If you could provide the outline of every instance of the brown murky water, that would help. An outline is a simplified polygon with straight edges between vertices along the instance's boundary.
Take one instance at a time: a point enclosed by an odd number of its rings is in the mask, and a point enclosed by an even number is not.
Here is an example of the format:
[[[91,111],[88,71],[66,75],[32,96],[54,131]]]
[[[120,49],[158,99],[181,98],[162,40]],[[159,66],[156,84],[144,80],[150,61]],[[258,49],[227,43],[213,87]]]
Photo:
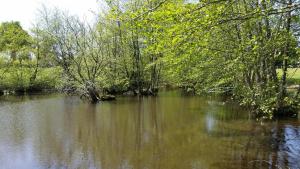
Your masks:
[[[134,98],[126,97],[120,98],[116,101],[102,103],[95,105],[83,102],[76,97],[57,95],[44,96],[8,97],[0,99],[0,169],[42,169],[47,168],[88,169],[215,169],[258,168],[290,168],[295,169],[300,168],[300,119],[292,119],[261,123],[251,119],[248,113],[231,104],[215,98],[187,97],[181,96],[175,92],[166,92],[157,97]]]

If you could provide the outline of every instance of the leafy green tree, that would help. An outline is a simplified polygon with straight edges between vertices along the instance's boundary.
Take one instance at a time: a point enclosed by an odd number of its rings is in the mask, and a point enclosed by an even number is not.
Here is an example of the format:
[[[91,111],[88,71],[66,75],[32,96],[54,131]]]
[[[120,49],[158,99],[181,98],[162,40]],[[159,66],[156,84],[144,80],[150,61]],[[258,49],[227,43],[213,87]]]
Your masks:
[[[12,60],[16,60],[17,56],[17,52],[19,52],[26,49],[24,48],[26,48],[30,47],[31,43],[31,38],[29,34],[24,30],[22,28],[19,22],[3,22],[0,26],[0,51],[7,51],[11,53],[11,58]]]
[[[159,2],[149,1],[138,1],[134,0],[130,1],[122,1],[116,0],[114,1],[107,1],[107,3],[110,8],[106,17],[106,19],[112,22],[109,29],[112,35],[113,40],[111,43],[112,56],[118,60],[116,63],[123,72],[125,72],[125,76],[128,82],[128,90],[132,90],[135,94],[150,95],[156,95],[161,76],[162,63],[157,59],[163,55],[155,48],[156,46],[151,44],[157,43],[153,35],[156,30],[153,26],[155,24],[150,24],[151,22],[155,22],[154,17],[150,22],[150,18],[144,21],[143,12],[156,7]],[[111,72],[115,72],[119,75],[121,74],[115,69]]]
[[[147,40],[155,38],[157,43],[151,45],[147,45],[148,49],[153,47],[159,49],[164,55],[161,59],[165,64],[166,72],[169,72],[169,76],[176,77],[178,84],[186,87],[186,89],[194,89],[200,93],[223,92],[230,92],[242,104],[249,106],[254,110],[267,116],[272,117],[276,112],[285,114],[293,112],[298,103],[298,97],[291,96],[287,91],[287,69],[292,61],[300,57],[295,54],[298,48],[297,44],[299,32],[298,31],[299,24],[296,20],[299,10],[299,1],[286,0],[280,1],[252,0],[246,1],[242,0],[232,1],[202,1],[191,3],[179,0],[172,1],[149,1],[157,3],[157,5],[149,9],[142,8],[135,16],[145,22],[142,26],[147,24],[146,20],[150,20],[149,24],[158,29],[158,36],[154,33],[150,33]],[[283,75],[278,77],[277,72],[278,68],[282,69]],[[276,62],[282,62],[280,67],[276,67]],[[144,4],[150,3],[148,1],[143,3]]]
[[[106,66],[108,63],[108,44],[103,37],[105,30],[96,29],[96,26],[91,25],[79,19],[78,17],[69,15],[65,12],[57,9],[52,10],[44,8],[40,16],[41,17],[39,30],[45,33],[48,38],[52,41],[51,48],[55,55],[56,61],[61,68],[62,68],[68,84],[73,83],[77,89],[79,89],[82,96],[85,96],[93,102],[101,101],[100,91],[103,87],[99,79],[103,79],[102,77],[105,71]]]

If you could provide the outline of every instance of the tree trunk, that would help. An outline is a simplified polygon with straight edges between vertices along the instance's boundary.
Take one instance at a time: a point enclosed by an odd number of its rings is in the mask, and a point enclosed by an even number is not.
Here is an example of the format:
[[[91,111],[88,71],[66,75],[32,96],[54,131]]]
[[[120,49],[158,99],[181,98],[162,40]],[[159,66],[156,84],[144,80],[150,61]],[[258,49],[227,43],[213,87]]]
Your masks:
[[[281,107],[283,106],[283,102],[284,98],[286,95],[286,80],[287,76],[288,60],[290,54],[289,49],[290,46],[289,37],[287,39],[287,43],[284,50],[284,55],[282,71],[283,73],[282,77],[281,82],[278,101],[279,101],[278,104],[279,102],[278,106]],[[287,37],[290,32],[291,26],[291,12],[290,10],[287,14],[286,29]],[[292,5],[292,0],[288,0],[288,4],[287,5],[288,7]]]
[[[95,103],[99,101],[100,99],[99,93],[94,85],[94,84],[87,82],[86,84],[86,88],[88,96],[92,103]]]
[[[17,52],[13,50],[12,52],[11,50],[11,60],[14,61],[15,61],[17,56]]]

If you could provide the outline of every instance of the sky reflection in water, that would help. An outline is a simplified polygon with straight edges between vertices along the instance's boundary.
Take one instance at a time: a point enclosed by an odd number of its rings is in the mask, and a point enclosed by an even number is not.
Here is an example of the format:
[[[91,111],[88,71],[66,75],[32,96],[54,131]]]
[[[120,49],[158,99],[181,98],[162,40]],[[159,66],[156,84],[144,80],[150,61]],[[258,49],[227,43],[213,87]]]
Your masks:
[[[204,169],[265,168],[274,168],[278,166],[284,168],[300,168],[300,120],[292,119],[261,123],[250,119],[248,113],[237,106],[216,98],[186,97],[174,92],[167,92],[158,97],[132,98],[123,97],[113,102],[107,102],[94,105],[80,101],[77,97],[55,95],[47,96],[11,97],[1,98],[0,105],[0,168],[7,169],[58,168],[68,168],[128,169]]]

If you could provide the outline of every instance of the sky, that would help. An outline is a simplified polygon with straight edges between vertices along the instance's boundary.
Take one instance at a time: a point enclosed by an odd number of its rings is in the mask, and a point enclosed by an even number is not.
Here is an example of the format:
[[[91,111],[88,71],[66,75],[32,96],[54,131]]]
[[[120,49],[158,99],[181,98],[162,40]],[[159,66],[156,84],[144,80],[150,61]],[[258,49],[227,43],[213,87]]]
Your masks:
[[[0,23],[6,21],[20,21],[21,25],[25,30],[29,30],[32,26],[34,22],[39,8],[40,10],[43,3],[47,7],[57,7],[64,10],[68,10],[70,14],[75,14],[82,18],[84,18],[88,20],[92,20],[95,16],[94,12],[98,12],[101,7],[97,0],[0,0]]]

